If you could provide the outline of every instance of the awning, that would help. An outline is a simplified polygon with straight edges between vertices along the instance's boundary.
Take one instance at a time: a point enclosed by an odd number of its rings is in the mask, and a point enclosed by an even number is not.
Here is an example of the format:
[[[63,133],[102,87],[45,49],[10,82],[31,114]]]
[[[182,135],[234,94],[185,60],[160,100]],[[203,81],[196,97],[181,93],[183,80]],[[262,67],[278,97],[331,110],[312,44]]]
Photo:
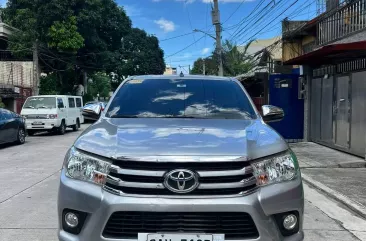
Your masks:
[[[336,44],[324,46],[311,52],[289,60],[283,63],[286,65],[308,65],[312,66],[316,65],[335,64],[352,60],[359,58],[366,57],[366,41],[359,41],[361,42],[356,42],[340,44]]]

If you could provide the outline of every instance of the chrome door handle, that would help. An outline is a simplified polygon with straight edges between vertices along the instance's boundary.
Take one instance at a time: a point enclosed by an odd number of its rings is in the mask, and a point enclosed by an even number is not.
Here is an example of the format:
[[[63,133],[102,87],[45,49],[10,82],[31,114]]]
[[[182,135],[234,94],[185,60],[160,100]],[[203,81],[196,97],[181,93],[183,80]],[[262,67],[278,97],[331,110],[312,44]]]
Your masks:
[[[342,99],[339,100],[339,102],[344,102],[346,100],[342,98]]]

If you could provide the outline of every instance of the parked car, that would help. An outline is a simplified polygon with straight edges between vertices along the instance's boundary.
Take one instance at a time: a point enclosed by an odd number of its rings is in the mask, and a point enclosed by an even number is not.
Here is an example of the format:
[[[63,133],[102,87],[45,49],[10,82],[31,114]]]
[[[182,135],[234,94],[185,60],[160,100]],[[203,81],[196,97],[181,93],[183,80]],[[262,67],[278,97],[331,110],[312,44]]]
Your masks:
[[[18,144],[22,144],[25,142],[26,134],[25,123],[24,118],[17,114],[8,110],[0,108],[0,144],[15,142]]]
[[[82,133],[67,153],[61,175],[58,200],[59,230],[58,236],[61,241],[78,240],[98,241],[103,240],[169,240],[173,241],[190,240],[215,240],[281,241],[285,240],[298,241],[303,240],[304,196],[299,166],[296,157],[283,138],[264,122],[283,120],[284,114],[283,109],[266,105],[262,107],[263,117],[258,113],[243,86],[234,78],[195,76],[138,76],[129,78],[120,85],[99,120]]]
[[[41,131],[56,131],[61,135],[65,134],[66,128],[71,127],[75,132],[80,128],[80,124],[84,122],[84,118],[82,114],[83,99],[79,96],[50,95],[43,95],[39,96],[33,96],[28,98],[24,104],[22,109],[21,114],[26,120],[26,128],[29,135],[34,135],[34,133]]]
[[[87,102],[83,108],[83,110],[82,115],[83,115],[85,120],[90,120],[94,121],[98,120],[105,108],[107,104],[108,103],[98,101],[95,101],[91,102]]]

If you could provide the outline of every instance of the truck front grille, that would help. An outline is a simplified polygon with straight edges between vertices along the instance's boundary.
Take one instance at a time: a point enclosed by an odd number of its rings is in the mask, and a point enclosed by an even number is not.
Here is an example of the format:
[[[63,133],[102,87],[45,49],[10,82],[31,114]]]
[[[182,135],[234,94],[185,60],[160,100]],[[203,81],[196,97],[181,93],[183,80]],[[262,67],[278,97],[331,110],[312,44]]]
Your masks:
[[[253,171],[248,161],[237,160],[224,162],[157,162],[128,160],[114,160],[111,171],[107,179],[104,189],[112,193],[121,195],[125,194],[146,195],[181,196],[203,196],[234,195],[245,194],[256,189],[256,179],[253,175]],[[185,194],[173,192],[164,186],[164,181],[166,173],[178,169],[189,170],[197,174],[199,186],[194,190]]]
[[[138,239],[138,233],[196,233],[219,234],[225,234],[225,240],[234,240],[257,239],[259,236],[258,231],[251,216],[246,213],[225,213],[227,212],[207,213],[203,212],[197,213],[142,212],[115,212],[110,217],[104,229],[103,234],[104,238],[119,239]]]

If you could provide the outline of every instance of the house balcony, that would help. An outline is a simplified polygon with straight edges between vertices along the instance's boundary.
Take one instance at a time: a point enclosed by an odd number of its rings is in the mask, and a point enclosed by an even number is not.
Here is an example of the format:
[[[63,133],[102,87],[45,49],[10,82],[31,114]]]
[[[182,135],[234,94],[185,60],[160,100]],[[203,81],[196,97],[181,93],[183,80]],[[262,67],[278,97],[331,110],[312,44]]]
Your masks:
[[[322,46],[332,43],[366,29],[366,0],[355,0],[345,6],[341,6],[333,11],[328,12],[323,14],[317,24],[317,45]]]

